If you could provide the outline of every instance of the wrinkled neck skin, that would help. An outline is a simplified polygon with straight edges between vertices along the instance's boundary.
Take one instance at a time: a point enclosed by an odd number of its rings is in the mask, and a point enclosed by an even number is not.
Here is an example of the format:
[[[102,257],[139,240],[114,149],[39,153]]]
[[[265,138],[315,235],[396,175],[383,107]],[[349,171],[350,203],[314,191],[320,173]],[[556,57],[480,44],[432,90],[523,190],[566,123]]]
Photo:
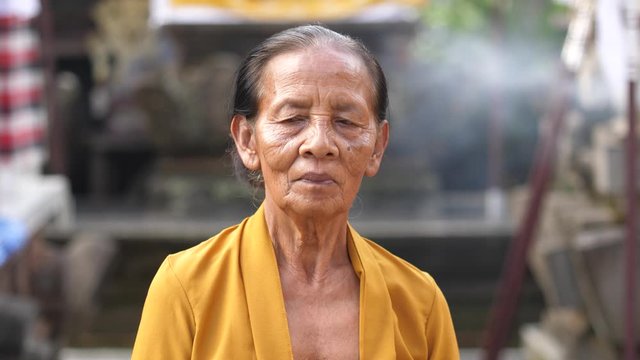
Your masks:
[[[265,216],[268,230],[274,246],[277,261],[281,276],[291,276],[298,281],[310,285],[321,285],[338,272],[348,270],[352,271],[347,248],[347,228],[348,212],[336,214],[329,217],[325,216],[309,216],[293,214],[282,209],[270,199],[267,193],[265,200]]]

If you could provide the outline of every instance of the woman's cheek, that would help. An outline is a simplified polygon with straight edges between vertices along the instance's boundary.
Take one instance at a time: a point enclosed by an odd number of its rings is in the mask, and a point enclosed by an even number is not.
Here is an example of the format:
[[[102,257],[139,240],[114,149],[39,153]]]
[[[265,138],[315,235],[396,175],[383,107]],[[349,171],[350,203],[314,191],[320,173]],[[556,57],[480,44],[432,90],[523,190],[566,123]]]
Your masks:
[[[263,152],[263,161],[272,171],[286,171],[294,161],[297,155],[297,151],[293,142],[289,141],[290,142],[285,141],[281,142],[280,141],[272,143],[266,143]]]
[[[368,161],[374,150],[375,144],[375,134],[371,134],[370,132],[363,132],[348,140],[346,145],[343,147],[346,151],[346,163],[350,173],[353,175],[359,175],[363,174],[366,168]]]
[[[286,128],[275,125],[267,125],[262,127],[259,131],[259,137],[262,138],[263,142],[267,144],[271,144],[276,145],[286,143],[286,139],[291,136],[290,132]]]
[[[266,127],[261,129],[259,139],[260,149],[263,154],[263,161],[266,161],[269,166],[275,169],[279,169],[286,168],[286,164],[292,161],[291,158],[297,154],[294,141],[292,141],[292,136],[285,129],[281,129],[277,127]]]

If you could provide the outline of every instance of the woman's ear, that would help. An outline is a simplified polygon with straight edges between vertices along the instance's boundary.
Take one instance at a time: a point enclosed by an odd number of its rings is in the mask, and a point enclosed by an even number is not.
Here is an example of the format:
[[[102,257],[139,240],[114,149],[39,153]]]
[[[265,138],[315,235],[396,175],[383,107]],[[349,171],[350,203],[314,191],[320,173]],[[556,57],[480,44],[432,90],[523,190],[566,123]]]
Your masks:
[[[388,144],[389,138],[389,124],[387,120],[383,120],[378,126],[375,146],[374,145],[374,150],[368,163],[365,171],[365,175],[371,177],[376,175],[380,167],[380,166],[384,152]]]
[[[231,135],[233,139],[238,153],[245,167],[252,171],[256,171],[260,169],[260,161],[257,153],[255,137],[254,126],[247,120],[245,116],[239,115],[234,115],[231,122],[230,129]]]

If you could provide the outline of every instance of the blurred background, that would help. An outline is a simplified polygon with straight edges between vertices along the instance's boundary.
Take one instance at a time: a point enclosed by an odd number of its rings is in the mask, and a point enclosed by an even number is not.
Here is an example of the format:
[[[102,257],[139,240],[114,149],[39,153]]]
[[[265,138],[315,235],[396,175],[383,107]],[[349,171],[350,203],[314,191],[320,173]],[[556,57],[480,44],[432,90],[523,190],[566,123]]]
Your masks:
[[[337,0],[333,1],[251,0],[0,0],[0,359],[117,359],[129,357],[148,285],[165,255],[190,247],[253,213],[262,197],[234,177],[229,157],[228,114],[233,76],[240,59],[264,38],[293,25],[317,22],[362,40],[380,61],[389,81],[391,140],[380,174],[364,182],[350,219],[359,232],[433,275],[448,298],[461,348],[467,358],[479,357],[487,335],[488,321],[510,247],[517,243],[519,224],[532,217],[531,198],[546,198],[532,232],[523,236],[534,240],[526,248],[526,270],[513,297],[520,300],[505,341],[510,359],[617,359],[623,346],[623,255],[624,225],[628,195],[624,191],[624,139],[626,135],[628,49],[632,48],[625,33],[630,1],[562,0],[516,1],[510,0]],[[546,191],[528,191],[545,151],[553,161]],[[554,117],[562,120],[563,127],[552,127]]]

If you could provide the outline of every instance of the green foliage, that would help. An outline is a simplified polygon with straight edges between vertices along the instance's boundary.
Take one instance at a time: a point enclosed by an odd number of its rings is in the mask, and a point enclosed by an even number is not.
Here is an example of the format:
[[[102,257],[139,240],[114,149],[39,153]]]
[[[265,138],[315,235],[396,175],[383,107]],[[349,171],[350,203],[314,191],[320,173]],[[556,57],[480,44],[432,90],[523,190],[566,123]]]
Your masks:
[[[521,34],[531,36],[541,36],[555,39],[565,31],[552,25],[551,19],[566,14],[567,9],[552,0],[520,1],[504,0],[431,0],[428,5],[423,9],[422,18],[426,26],[432,29],[441,29],[456,33],[481,33],[488,34],[497,30],[502,31],[506,34]]]
[[[444,28],[455,31],[483,31],[487,29],[490,23],[490,14],[497,0],[432,0],[427,7],[424,8],[423,15],[423,19],[428,26],[435,28]]]
[[[475,39],[475,43],[493,44],[492,46],[510,48],[509,44],[521,45],[528,43],[546,46],[559,50],[567,30],[558,26],[558,19],[568,16],[568,9],[551,0],[431,0],[422,13],[422,20],[426,30],[420,33],[415,43],[414,54],[419,58],[432,61],[442,60],[445,55],[451,47],[462,39]]]

